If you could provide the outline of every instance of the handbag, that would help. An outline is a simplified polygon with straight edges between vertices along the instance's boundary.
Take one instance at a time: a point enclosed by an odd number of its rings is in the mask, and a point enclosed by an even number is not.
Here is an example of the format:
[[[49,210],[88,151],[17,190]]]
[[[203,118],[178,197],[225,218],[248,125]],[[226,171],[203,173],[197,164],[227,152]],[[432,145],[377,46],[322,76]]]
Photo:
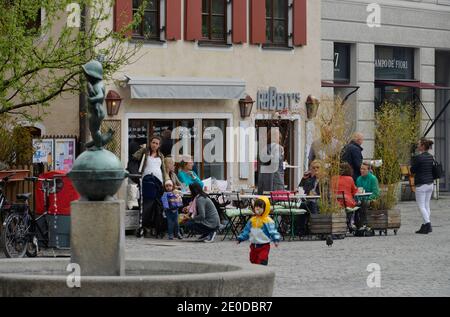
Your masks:
[[[438,163],[434,158],[433,160],[433,167],[432,169],[433,179],[437,180],[438,179],[442,178],[444,174],[443,168],[441,163]]]

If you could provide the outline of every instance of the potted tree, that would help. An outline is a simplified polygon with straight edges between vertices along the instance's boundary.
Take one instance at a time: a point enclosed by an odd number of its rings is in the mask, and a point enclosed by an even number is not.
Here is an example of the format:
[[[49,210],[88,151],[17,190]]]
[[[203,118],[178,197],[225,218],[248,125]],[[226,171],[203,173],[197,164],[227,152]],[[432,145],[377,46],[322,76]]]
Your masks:
[[[339,203],[337,198],[337,194],[333,189],[332,183],[340,174],[341,150],[348,141],[352,128],[346,119],[348,113],[345,105],[338,99],[323,99],[321,110],[315,120],[316,127],[315,131],[320,135],[314,144],[316,153],[320,153],[320,160],[322,168],[319,174],[319,192],[320,198],[318,202],[320,214],[311,214],[310,218],[309,227],[311,234],[322,235],[330,235],[344,237],[347,231],[346,216],[345,211]]]
[[[375,120],[376,127],[375,134],[375,158],[382,161],[382,165],[374,169],[374,173],[378,178],[380,185],[380,198],[372,203],[372,208],[368,210],[367,216],[368,226],[374,230],[379,230],[380,235],[384,232],[386,235],[388,229],[393,229],[395,234],[401,225],[401,219],[400,210],[395,208],[399,198],[399,193],[401,177],[401,165],[409,162],[411,155],[411,146],[414,144],[418,137],[420,122],[420,116],[412,104],[397,104],[385,102],[376,113]]]

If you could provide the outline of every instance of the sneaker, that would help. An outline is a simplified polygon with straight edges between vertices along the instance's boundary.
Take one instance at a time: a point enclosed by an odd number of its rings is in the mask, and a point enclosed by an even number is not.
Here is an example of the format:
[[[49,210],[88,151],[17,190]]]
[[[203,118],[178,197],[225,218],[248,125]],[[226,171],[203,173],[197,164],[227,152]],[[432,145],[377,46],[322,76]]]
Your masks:
[[[178,236],[177,234],[177,239],[182,240],[183,240],[183,237],[180,233]]]
[[[198,241],[205,241],[209,236],[209,234],[204,234],[200,236],[197,240]]]
[[[214,240],[216,236],[217,232],[216,234],[216,231],[215,231],[211,233],[208,238],[203,241],[206,243],[210,243],[214,242]]]
[[[168,239],[169,240],[173,240],[175,238],[173,236],[169,236]]]

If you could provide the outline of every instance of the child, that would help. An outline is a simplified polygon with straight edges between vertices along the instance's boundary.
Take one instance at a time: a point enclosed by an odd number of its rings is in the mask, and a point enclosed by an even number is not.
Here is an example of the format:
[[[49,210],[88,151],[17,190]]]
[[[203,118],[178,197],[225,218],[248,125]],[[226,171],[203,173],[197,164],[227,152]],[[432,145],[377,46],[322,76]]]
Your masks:
[[[270,250],[270,242],[273,241],[276,248],[280,240],[280,235],[276,228],[273,220],[269,217],[270,209],[270,203],[268,197],[261,197],[255,201],[253,209],[254,215],[247,223],[244,230],[237,239],[238,240],[238,244],[249,239],[250,239],[250,262],[254,264],[268,265],[268,258]]]
[[[174,186],[172,180],[167,180],[165,183],[165,191],[162,197],[162,201],[164,210],[164,214],[167,219],[169,240],[173,240],[175,234],[178,239],[183,239],[179,232],[178,217],[178,209],[183,206],[182,200],[181,196],[174,192]]]

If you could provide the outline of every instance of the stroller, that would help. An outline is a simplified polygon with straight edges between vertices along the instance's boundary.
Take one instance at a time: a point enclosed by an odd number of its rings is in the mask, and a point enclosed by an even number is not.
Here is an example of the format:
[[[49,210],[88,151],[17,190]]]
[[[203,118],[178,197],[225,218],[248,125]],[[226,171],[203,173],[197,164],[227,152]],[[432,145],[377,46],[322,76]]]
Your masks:
[[[163,238],[167,227],[166,221],[163,215],[163,208],[161,200],[161,197],[163,193],[163,187],[161,181],[153,175],[147,175],[143,177],[141,184],[141,207],[139,227],[135,236],[140,237],[145,233],[158,238]]]

